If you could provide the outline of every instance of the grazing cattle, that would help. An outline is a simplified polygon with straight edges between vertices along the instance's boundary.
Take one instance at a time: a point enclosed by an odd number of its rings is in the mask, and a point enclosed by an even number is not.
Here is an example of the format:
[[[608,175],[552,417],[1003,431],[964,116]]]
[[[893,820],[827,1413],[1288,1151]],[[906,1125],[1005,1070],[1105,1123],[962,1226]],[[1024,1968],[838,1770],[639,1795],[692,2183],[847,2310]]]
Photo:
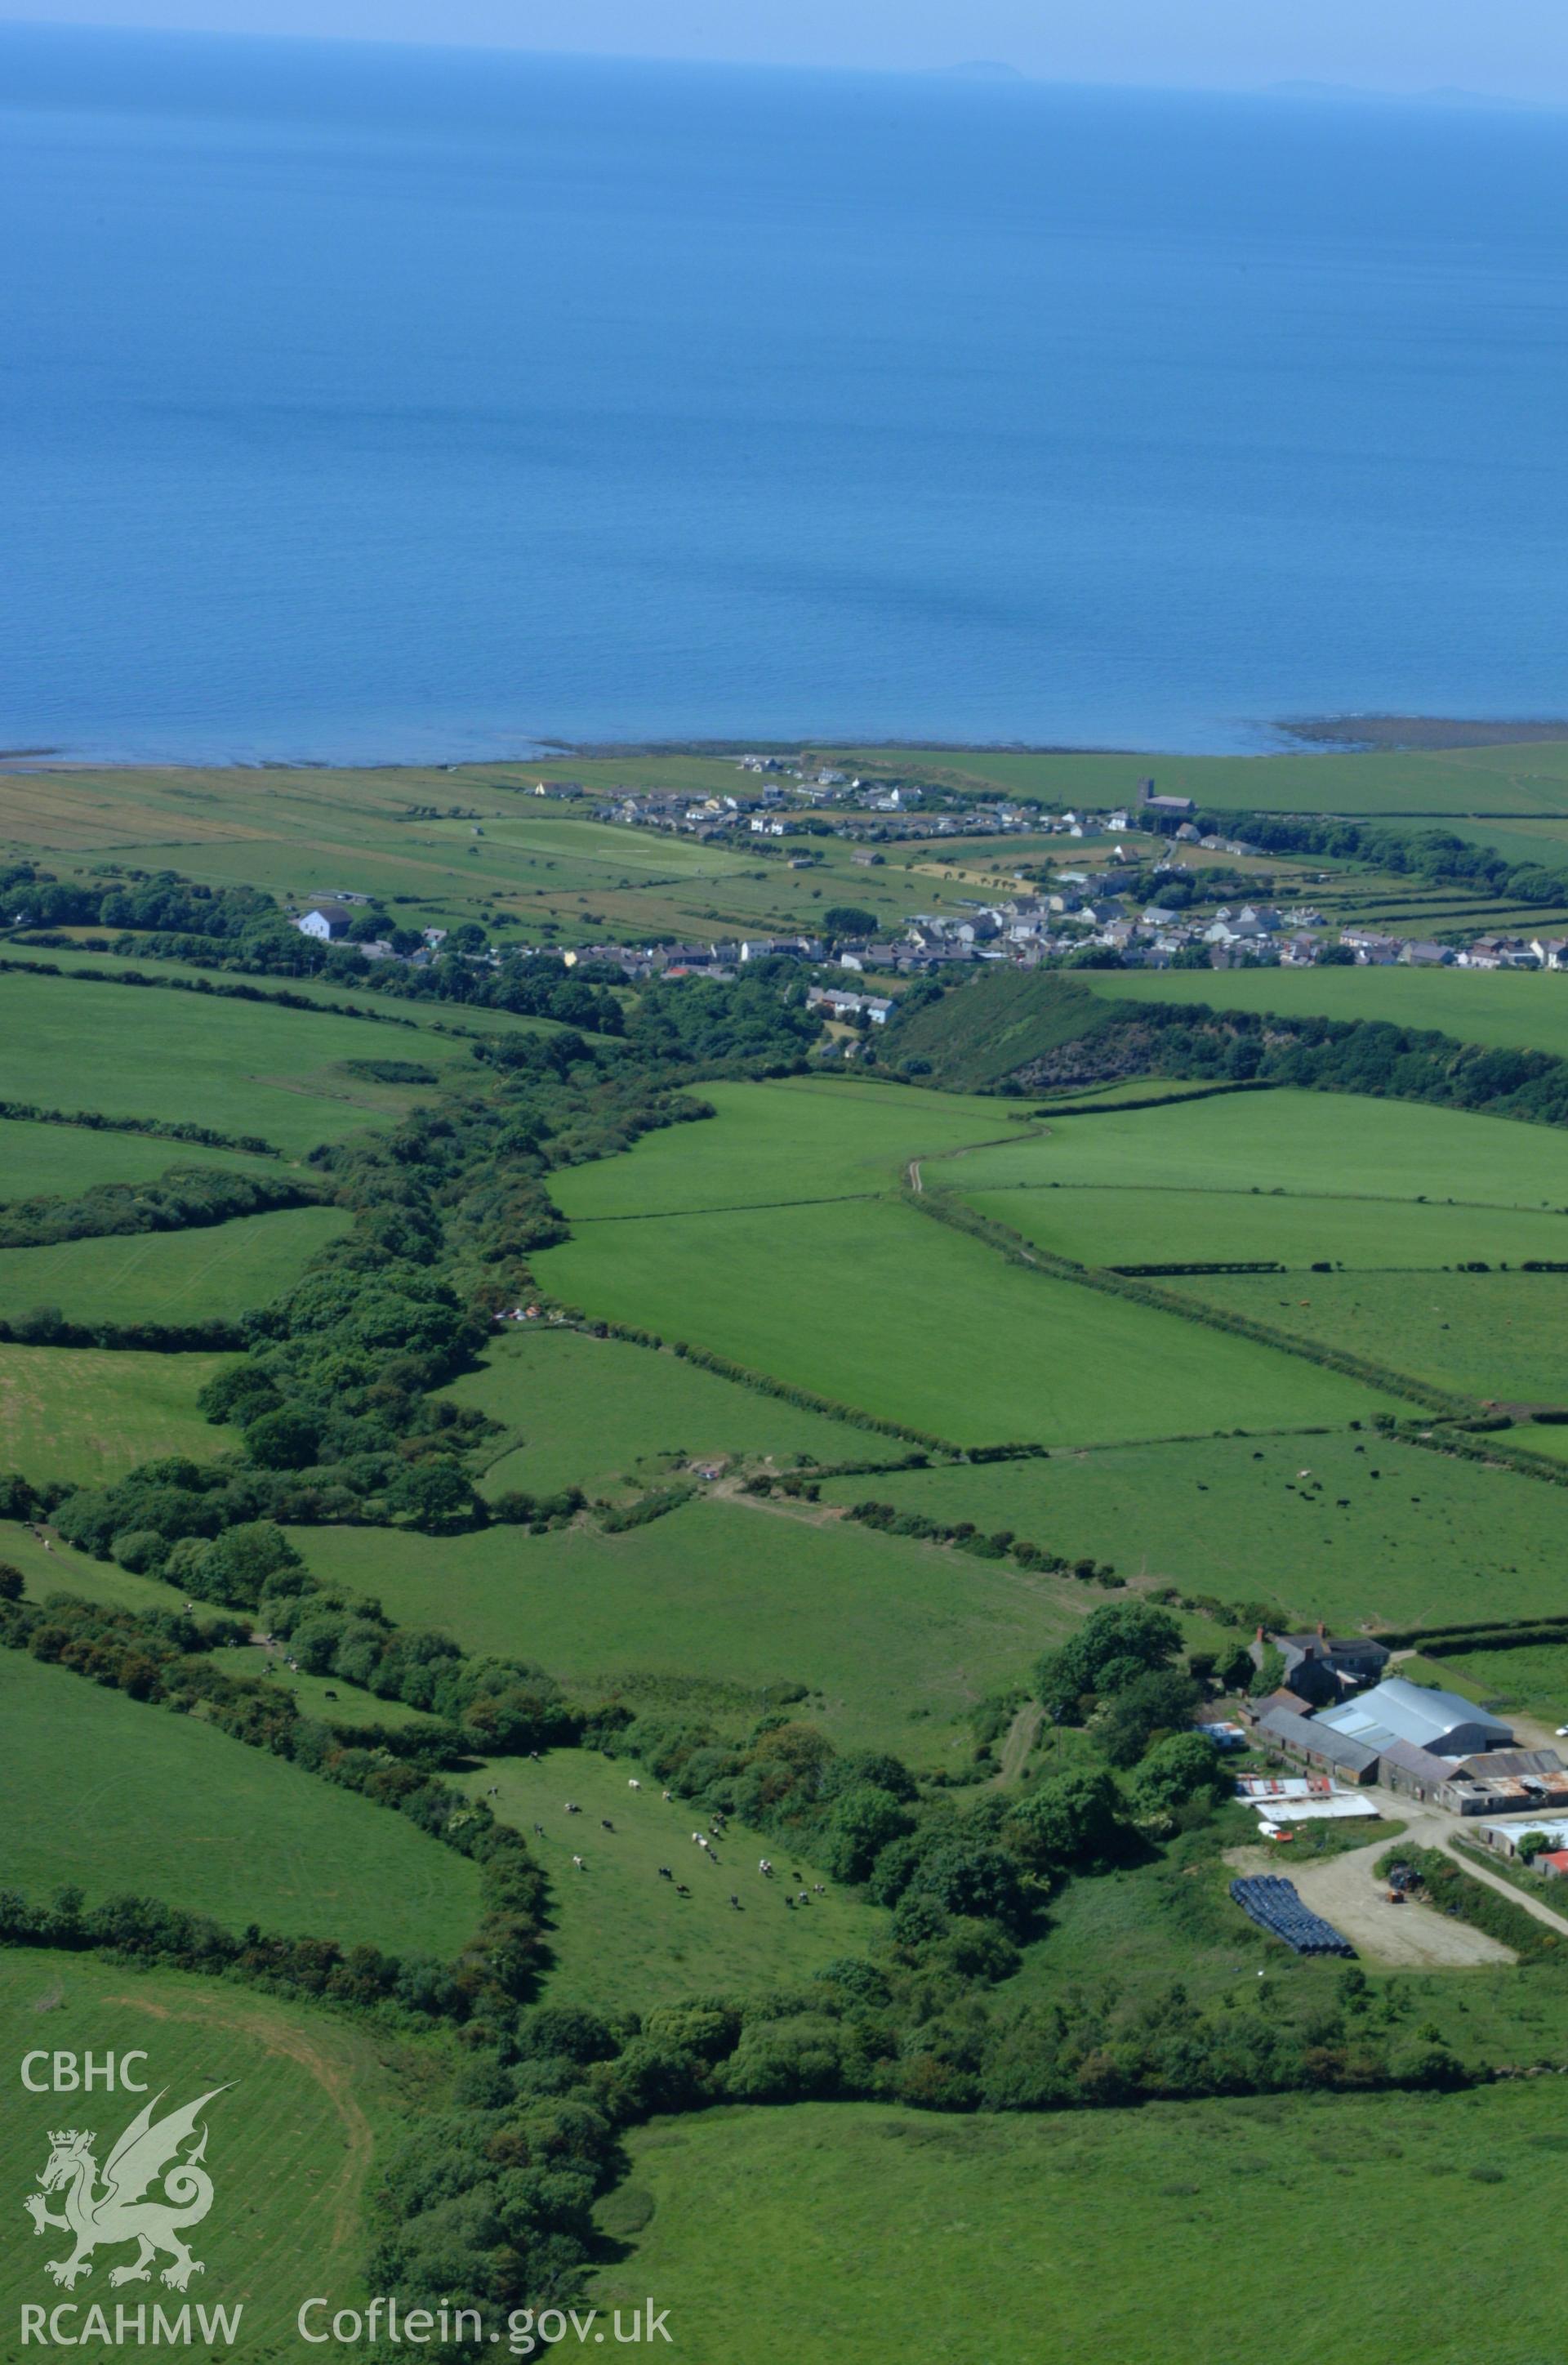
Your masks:
[[[629,1777],[628,1788],[634,1791],[640,1791],[642,1786],[640,1780],[634,1777]]]
[[[774,1868],[770,1860],[765,1857],[759,1858],[758,1868],[759,1872],[763,1877],[772,1878]]]
[[[609,1819],[601,1817],[601,1829],[613,1833],[614,1828],[613,1822]]]
[[[826,1895],[825,1888],[823,1884],[818,1882],[813,1884],[814,1893],[818,1895]]]
[[[681,1896],[689,1898],[691,1894],[690,1889],[685,1883],[677,1883],[677,1893]]]
[[[672,1868],[661,1865],[657,1869],[657,1876],[662,1878],[673,1881],[674,1877]]]
[[[569,1800],[565,1803],[565,1812],[569,1815],[575,1815],[581,1811],[580,1806]]]
[[[741,1910],[740,1901],[737,1894],[732,1892],[729,1900],[733,1909]]]
[[[586,1868],[586,1862],[582,1855],[575,1853],[572,1857],[572,1862],[575,1867],[581,1870]]]
[[[331,1688],[327,1688],[324,1693],[324,1698],[335,1700],[339,1698],[338,1692]]]
[[[785,1901],[787,1909],[791,1911],[795,1910],[796,1902],[795,1899],[790,1896],[786,1896]]]
[[[535,1821],[532,1827],[535,1835],[542,1837],[546,1836],[544,1827]]]
[[[662,1793],[662,1797],[665,1802],[671,1802],[673,1793],[666,1787]]]

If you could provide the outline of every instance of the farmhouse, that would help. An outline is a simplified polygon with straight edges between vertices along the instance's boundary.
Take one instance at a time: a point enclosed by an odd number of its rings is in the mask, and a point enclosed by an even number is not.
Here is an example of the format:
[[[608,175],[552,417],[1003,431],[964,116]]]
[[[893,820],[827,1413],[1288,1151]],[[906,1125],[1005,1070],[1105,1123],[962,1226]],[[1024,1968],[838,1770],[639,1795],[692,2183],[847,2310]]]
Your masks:
[[[346,936],[353,920],[353,913],[345,904],[333,901],[324,901],[314,905],[295,922],[299,933],[318,941],[336,941]]]
[[[1353,1684],[1377,1680],[1389,1658],[1388,1649],[1368,1637],[1329,1638],[1321,1623],[1314,1632],[1266,1635],[1260,1628],[1249,1650],[1255,1665],[1261,1665],[1264,1651],[1271,1643],[1284,1661],[1283,1688],[1314,1706],[1338,1702]]]

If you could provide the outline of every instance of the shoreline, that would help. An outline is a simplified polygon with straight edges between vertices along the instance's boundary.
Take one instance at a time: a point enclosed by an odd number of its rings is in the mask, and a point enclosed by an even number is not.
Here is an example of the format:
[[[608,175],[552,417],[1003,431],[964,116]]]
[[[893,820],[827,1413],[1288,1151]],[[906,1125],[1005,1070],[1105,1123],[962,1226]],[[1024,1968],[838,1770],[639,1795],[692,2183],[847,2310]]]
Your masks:
[[[1373,713],[1344,714],[1276,721],[1255,728],[1274,734],[1275,745],[1202,751],[1103,743],[948,740],[804,735],[795,738],[685,737],[573,741],[544,736],[501,753],[449,757],[406,755],[381,757],[127,756],[76,755],[59,745],[0,748],[0,775],[83,770],[300,772],[354,771],[465,772],[496,766],[552,767],[575,759],[585,763],[690,758],[729,761],[747,753],[774,757],[908,754],[933,757],[1021,757],[1160,762],[1260,762],[1288,756],[1413,753],[1568,743],[1568,718],[1453,718]]]

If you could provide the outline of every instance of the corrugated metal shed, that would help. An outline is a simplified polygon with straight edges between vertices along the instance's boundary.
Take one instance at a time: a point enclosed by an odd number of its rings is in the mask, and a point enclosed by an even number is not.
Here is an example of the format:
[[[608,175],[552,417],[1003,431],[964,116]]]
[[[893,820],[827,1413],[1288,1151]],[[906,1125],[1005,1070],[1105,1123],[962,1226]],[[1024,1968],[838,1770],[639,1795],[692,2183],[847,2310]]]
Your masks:
[[[1513,1742],[1512,1730],[1473,1702],[1454,1693],[1428,1688],[1400,1677],[1388,1677],[1360,1698],[1324,1711],[1317,1721],[1380,1751],[1392,1741],[1403,1741],[1450,1757],[1470,1754],[1475,1747],[1508,1747]],[[1445,1746],[1457,1739],[1458,1746]]]

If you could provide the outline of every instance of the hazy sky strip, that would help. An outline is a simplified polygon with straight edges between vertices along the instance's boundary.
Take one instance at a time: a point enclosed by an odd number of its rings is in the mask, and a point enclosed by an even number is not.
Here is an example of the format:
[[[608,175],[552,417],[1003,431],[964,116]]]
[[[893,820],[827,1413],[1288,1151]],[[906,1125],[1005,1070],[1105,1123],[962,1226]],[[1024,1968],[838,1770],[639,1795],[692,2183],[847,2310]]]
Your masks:
[[[1568,103],[1568,12],[1562,0],[29,0],[6,11],[14,20],[491,46],[543,51],[925,72],[991,61],[1042,80],[1182,87],[1251,88],[1305,80],[1406,95],[1450,90],[1536,102]]]

